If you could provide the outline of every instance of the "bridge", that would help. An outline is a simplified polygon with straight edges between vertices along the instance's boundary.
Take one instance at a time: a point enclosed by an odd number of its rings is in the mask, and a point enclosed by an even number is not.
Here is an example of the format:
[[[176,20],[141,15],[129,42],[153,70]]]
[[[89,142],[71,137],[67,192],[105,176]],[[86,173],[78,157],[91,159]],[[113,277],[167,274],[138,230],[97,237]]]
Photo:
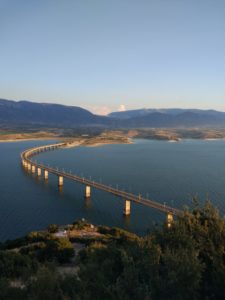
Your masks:
[[[140,195],[138,195],[114,188],[110,186],[94,181],[60,170],[33,161],[32,157],[42,152],[49,151],[57,149],[64,148],[70,145],[69,143],[58,143],[56,144],[46,145],[32,148],[24,151],[21,154],[21,159],[22,165],[27,171],[37,175],[39,178],[43,174],[44,180],[48,180],[49,173],[53,174],[58,176],[58,186],[62,187],[64,183],[64,179],[68,179],[79,183],[85,186],[85,197],[90,199],[91,193],[91,188],[95,188],[112,194],[121,198],[124,199],[124,208],[123,213],[125,216],[129,216],[131,212],[131,202],[137,203],[157,210],[166,214],[168,227],[170,227],[173,221],[173,216],[178,215],[182,213],[179,209],[171,207],[161,203],[151,200],[145,198]]]

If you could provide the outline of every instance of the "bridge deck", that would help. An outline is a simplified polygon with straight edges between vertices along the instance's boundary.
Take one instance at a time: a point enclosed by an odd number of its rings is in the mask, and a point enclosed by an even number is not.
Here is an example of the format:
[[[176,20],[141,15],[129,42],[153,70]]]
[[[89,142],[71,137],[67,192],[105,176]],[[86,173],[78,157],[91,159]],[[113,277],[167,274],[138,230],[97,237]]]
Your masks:
[[[141,197],[141,195],[137,195],[120,190],[116,188],[111,187],[107,185],[86,179],[86,178],[82,177],[54,168],[32,161],[31,157],[37,155],[38,153],[64,147],[68,144],[65,143],[60,143],[56,144],[37,147],[29,149],[21,153],[21,159],[26,162],[37,167],[47,171],[52,174],[66,178],[77,182],[112,194],[123,198],[127,200],[147,206],[155,209],[162,212],[177,215],[181,214],[181,210],[162,204],[158,202]]]

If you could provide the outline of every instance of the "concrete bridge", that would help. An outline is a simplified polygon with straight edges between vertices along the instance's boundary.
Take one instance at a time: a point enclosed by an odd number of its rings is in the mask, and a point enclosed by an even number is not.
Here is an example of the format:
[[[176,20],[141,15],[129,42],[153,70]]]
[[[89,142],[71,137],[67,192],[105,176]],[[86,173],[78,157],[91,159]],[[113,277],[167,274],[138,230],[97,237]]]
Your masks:
[[[124,207],[123,214],[126,216],[130,215],[131,211],[131,202],[133,202],[147,206],[155,209],[166,214],[168,227],[170,227],[173,221],[173,216],[181,214],[181,210],[159,203],[155,201],[144,198],[140,195],[137,195],[120,190],[104,184],[89,180],[83,177],[78,176],[70,173],[35,162],[31,158],[42,152],[49,151],[65,147],[69,145],[68,143],[58,143],[56,144],[41,146],[29,149],[21,153],[21,161],[24,168],[30,172],[39,176],[43,175],[44,180],[48,180],[49,173],[53,174],[58,176],[58,185],[59,187],[63,186],[64,179],[72,180],[85,185],[85,197],[90,199],[91,193],[91,188],[95,188],[112,194],[121,197],[124,201]]]

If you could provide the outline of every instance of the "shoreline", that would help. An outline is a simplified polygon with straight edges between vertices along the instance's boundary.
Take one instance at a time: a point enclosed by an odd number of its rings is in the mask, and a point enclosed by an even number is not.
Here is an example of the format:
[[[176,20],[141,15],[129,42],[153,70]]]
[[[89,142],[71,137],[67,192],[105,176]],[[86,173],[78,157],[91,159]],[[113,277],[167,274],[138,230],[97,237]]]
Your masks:
[[[132,141],[134,140],[129,138],[127,141],[119,141],[121,140],[113,141],[109,141],[111,140],[107,141],[107,140],[104,142],[96,142],[85,144],[86,143],[82,144],[81,145],[88,147],[98,147],[106,145],[111,145],[126,144],[131,144],[135,143]]]
[[[60,140],[64,138],[50,137],[49,138],[47,137],[40,138],[42,137],[39,138],[30,138],[14,139],[0,139],[0,143],[9,142],[21,142],[26,141],[45,140]]]
[[[97,147],[110,144],[134,144],[133,140],[136,139],[141,139],[155,141],[161,141],[173,143],[178,143],[187,140],[191,140],[210,141],[214,141],[225,140],[225,137],[211,138],[193,138],[187,137],[189,138],[169,139],[150,138],[136,137],[123,137],[123,141],[122,139],[118,139],[112,140],[109,137],[108,141],[107,138],[103,141],[93,141],[91,140],[95,138],[85,139],[81,141],[76,141],[76,137],[75,140],[71,143],[72,144],[67,146],[67,148],[78,146],[82,146],[81,145],[89,147]],[[7,139],[1,139],[0,137],[0,143],[13,143],[17,142],[36,141],[54,140],[59,141],[67,141],[67,139],[71,140],[74,138],[63,137],[59,137],[55,136],[57,137],[35,137],[27,138],[15,139],[11,138]]]
[[[32,132],[25,131],[9,132],[0,129],[0,143],[7,142],[15,142],[47,140],[64,141],[70,143],[80,141],[87,146],[100,146],[106,144],[131,144],[133,139],[142,139],[156,141],[178,142],[188,140],[204,140],[208,141],[215,140],[221,140],[225,139],[225,128],[223,129],[188,128],[184,129],[180,128],[141,128],[137,129],[108,129],[91,132],[90,130],[85,134],[76,129],[72,130],[60,129],[50,131],[46,129]]]

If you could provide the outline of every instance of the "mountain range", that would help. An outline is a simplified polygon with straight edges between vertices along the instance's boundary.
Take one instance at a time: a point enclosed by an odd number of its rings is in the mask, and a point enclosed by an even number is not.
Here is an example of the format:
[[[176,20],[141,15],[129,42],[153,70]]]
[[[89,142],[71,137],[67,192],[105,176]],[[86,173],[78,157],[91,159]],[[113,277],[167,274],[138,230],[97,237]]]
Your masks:
[[[124,128],[136,128],[151,127],[158,128],[162,127],[166,128],[205,127],[225,127],[225,112],[213,110],[189,109],[181,109],[177,108],[173,109],[141,109],[110,113],[108,116],[102,116],[96,115],[83,108],[74,106],[67,106],[58,104],[38,103],[27,101],[15,101],[3,99],[0,99],[0,125],[5,126],[36,126],[66,128],[87,127]]]
[[[0,124],[11,125],[9,124],[16,125],[24,125],[28,124],[36,126],[43,126],[66,127],[89,126],[97,125],[104,126],[104,125],[108,126],[108,118],[103,116],[98,116],[93,114],[87,110],[79,107],[73,106],[68,106],[57,104],[40,103],[36,103],[28,101],[20,101],[18,102],[4,99],[0,99]]]

